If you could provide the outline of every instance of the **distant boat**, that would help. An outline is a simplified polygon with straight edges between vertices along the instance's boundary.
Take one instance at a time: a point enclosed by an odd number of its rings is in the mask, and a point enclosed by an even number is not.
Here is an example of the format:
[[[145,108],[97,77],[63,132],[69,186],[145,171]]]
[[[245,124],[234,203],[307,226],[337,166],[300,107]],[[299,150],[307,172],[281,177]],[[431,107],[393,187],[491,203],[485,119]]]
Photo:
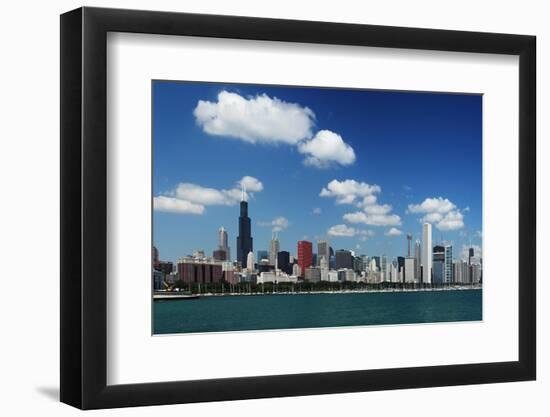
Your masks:
[[[197,299],[201,297],[197,294],[191,294],[172,292],[165,292],[161,293],[154,293],[153,295],[153,299],[156,300],[182,300]]]

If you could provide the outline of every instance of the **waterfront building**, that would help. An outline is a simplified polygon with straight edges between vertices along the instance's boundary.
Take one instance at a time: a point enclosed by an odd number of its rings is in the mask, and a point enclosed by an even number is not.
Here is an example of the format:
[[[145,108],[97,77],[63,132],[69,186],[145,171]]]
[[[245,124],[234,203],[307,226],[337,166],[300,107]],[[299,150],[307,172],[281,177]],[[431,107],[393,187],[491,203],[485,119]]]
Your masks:
[[[277,260],[277,255],[280,249],[280,244],[278,238],[276,234],[273,234],[270,242],[269,251],[269,260],[270,264],[276,266]]]
[[[302,276],[302,270],[299,264],[297,263],[296,262],[293,266],[292,275],[298,276],[298,277]]]
[[[152,248],[152,266],[154,269],[158,269],[159,257],[159,253],[158,249],[154,246]]]
[[[179,279],[177,272],[174,271],[164,277],[166,283],[170,285],[172,285],[176,283]]]
[[[185,257],[177,261],[178,279],[186,283],[220,283],[223,277],[222,263],[217,261],[198,257]]]
[[[445,245],[444,248],[444,283],[445,283],[449,284],[453,282],[453,263],[452,265],[453,255],[452,246],[450,245]]]
[[[348,250],[340,249],[336,251],[335,258],[336,262],[335,267],[337,269],[352,269],[353,267],[353,262],[352,253]]]
[[[329,281],[329,270],[328,263],[327,259],[323,256],[322,255],[320,262],[320,267],[319,265],[321,276],[321,281]]]
[[[371,258],[370,262],[369,271],[370,272],[377,272],[377,267],[376,262],[374,258]]]
[[[410,256],[404,259],[404,279],[406,283],[413,283],[417,282],[416,271],[417,271],[416,264],[416,260],[414,257]]]
[[[278,270],[276,271],[264,272],[260,273],[257,277],[257,284],[274,283],[276,284],[289,282],[296,283],[297,281],[297,276],[289,275]]]
[[[433,260],[432,267],[432,283],[435,284],[443,284],[444,282],[444,263],[443,261],[438,259],[439,260]]]
[[[237,237],[237,259],[243,268],[247,266],[247,261],[248,255],[253,249],[253,239],[251,233],[251,220],[248,214],[248,203],[246,200],[246,194],[243,186],[242,197],[240,204],[240,214],[238,224],[239,233]]]
[[[277,265],[278,269],[279,269],[287,274],[292,274],[292,269],[290,263],[290,253],[287,251],[279,251],[277,255]]]
[[[395,283],[399,282],[399,276],[397,266],[392,261],[392,263],[390,266],[390,282]]]
[[[433,246],[432,263],[432,282],[435,284],[444,284],[445,266],[445,250],[444,246],[440,245]]]
[[[387,259],[386,255],[382,255],[380,258],[380,267],[381,277],[380,277],[382,282],[389,281],[389,275],[388,270]]]
[[[304,273],[306,269],[312,266],[312,243],[308,241],[303,240],[298,242],[297,253],[298,260],[298,264],[302,273]]]
[[[235,284],[239,282],[239,275],[237,271],[235,271],[235,267],[232,262],[228,261],[221,262],[223,275],[223,280],[231,284]]]
[[[321,280],[321,271],[319,267],[317,267],[311,266],[305,270],[305,274],[304,278],[306,281],[315,282],[320,282]]]
[[[346,268],[342,268],[337,270],[338,277],[338,281],[343,282],[351,282],[355,281],[356,275],[354,270],[353,272],[353,269]]]
[[[160,271],[165,275],[167,275],[173,272],[174,268],[174,266],[172,262],[168,261],[157,261],[157,267],[156,269]]]
[[[328,241],[324,240],[318,240],[317,243],[317,260],[320,266],[321,258],[324,257],[329,263],[330,257],[330,249]]]
[[[263,259],[256,263],[256,268],[258,272],[264,272],[273,271],[275,268],[270,262],[268,259]]]
[[[471,271],[471,282],[474,284],[479,284],[481,281],[482,276],[481,265],[476,263],[477,264],[472,264],[470,265]]]
[[[422,250],[422,275],[422,282],[429,285],[432,281],[432,225],[427,222],[423,224]]]
[[[158,270],[154,269],[153,270],[153,288],[155,291],[164,289],[164,273]]]
[[[362,260],[363,264],[363,271],[368,272],[369,268],[369,266],[370,260],[368,256],[364,254],[365,255],[361,255]]]
[[[246,266],[247,270],[251,272],[255,270],[255,262],[254,255],[252,251],[249,251],[247,257]]]
[[[457,283],[456,284],[460,283],[462,279],[461,274],[459,261],[453,263],[453,283]]]
[[[373,256],[372,258],[375,262],[377,271],[381,271],[381,263],[380,256]]]
[[[465,260],[461,260],[462,277],[463,281],[461,281],[465,284],[467,284],[471,283],[470,268],[470,267],[467,261]]]
[[[359,273],[363,271],[364,267],[362,258],[359,256],[354,256],[353,259],[353,268],[355,272]]]
[[[416,277],[419,282],[421,281],[421,245],[420,240],[417,239],[415,243],[414,250],[414,256],[416,260],[417,271],[416,272]]]
[[[404,282],[404,275],[405,261],[405,257],[399,256],[397,258],[397,264],[398,271],[400,274],[400,281],[398,282]]]
[[[329,270],[328,275],[328,281],[331,282],[338,282],[338,272],[334,270]]]

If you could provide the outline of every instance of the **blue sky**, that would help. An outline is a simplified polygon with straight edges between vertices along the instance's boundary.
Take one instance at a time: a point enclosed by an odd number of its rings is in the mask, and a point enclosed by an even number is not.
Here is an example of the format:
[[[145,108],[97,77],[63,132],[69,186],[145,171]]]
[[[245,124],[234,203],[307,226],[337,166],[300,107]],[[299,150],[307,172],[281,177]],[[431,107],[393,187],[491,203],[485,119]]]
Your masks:
[[[455,256],[466,244],[481,246],[482,214],[482,96],[470,95],[209,83],[153,81],[153,239],[162,259],[174,261],[198,248],[210,254],[217,244],[217,229],[223,225],[228,231],[231,250],[235,256],[241,180],[247,187],[255,250],[268,249],[272,230],[278,230],[281,248],[295,254],[298,240],[328,239],[333,249],[348,248],[359,254],[396,256],[406,254],[406,233],[413,233],[413,239],[421,239],[421,222],[427,220],[433,223],[433,242],[447,241],[454,245]]]

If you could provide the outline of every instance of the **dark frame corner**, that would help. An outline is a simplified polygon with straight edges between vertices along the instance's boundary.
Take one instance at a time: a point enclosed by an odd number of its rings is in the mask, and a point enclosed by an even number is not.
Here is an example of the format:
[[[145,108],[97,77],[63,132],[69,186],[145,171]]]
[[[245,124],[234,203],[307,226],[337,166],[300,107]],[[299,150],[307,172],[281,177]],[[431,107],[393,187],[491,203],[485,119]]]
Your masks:
[[[96,8],[81,8],[61,15],[61,309],[61,401],[79,408],[87,409],[291,396],[533,380],[536,378],[536,78],[536,38],[532,36],[300,21]],[[108,386],[106,382],[107,355],[106,350],[106,188],[107,184],[106,163],[106,38],[109,31],[330,44],[519,55],[519,166],[520,170],[519,183],[519,257],[522,267],[519,284],[519,361],[509,362],[336,372]]]

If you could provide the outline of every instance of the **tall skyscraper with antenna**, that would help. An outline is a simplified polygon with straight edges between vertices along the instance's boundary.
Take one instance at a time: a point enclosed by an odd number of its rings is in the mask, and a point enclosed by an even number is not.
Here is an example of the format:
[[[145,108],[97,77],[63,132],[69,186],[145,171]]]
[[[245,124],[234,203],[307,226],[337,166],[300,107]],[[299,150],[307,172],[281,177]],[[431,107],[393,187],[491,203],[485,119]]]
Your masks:
[[[407,237],[407,242],[408,248],[407,253],[407,257],[411,257],[411,250],[412,234],[408,233],[406,237]]]
[[[240,214],[238,224],[239,233],[237,237],[237,259],[243,268],[247,268],[247,257],[249,253],[253,251],[253,239],[251,235],[251,221],[248,215],[248,203],[246,200],[246,191],[244,185],[242,185],[242,198],[240,204]]]

